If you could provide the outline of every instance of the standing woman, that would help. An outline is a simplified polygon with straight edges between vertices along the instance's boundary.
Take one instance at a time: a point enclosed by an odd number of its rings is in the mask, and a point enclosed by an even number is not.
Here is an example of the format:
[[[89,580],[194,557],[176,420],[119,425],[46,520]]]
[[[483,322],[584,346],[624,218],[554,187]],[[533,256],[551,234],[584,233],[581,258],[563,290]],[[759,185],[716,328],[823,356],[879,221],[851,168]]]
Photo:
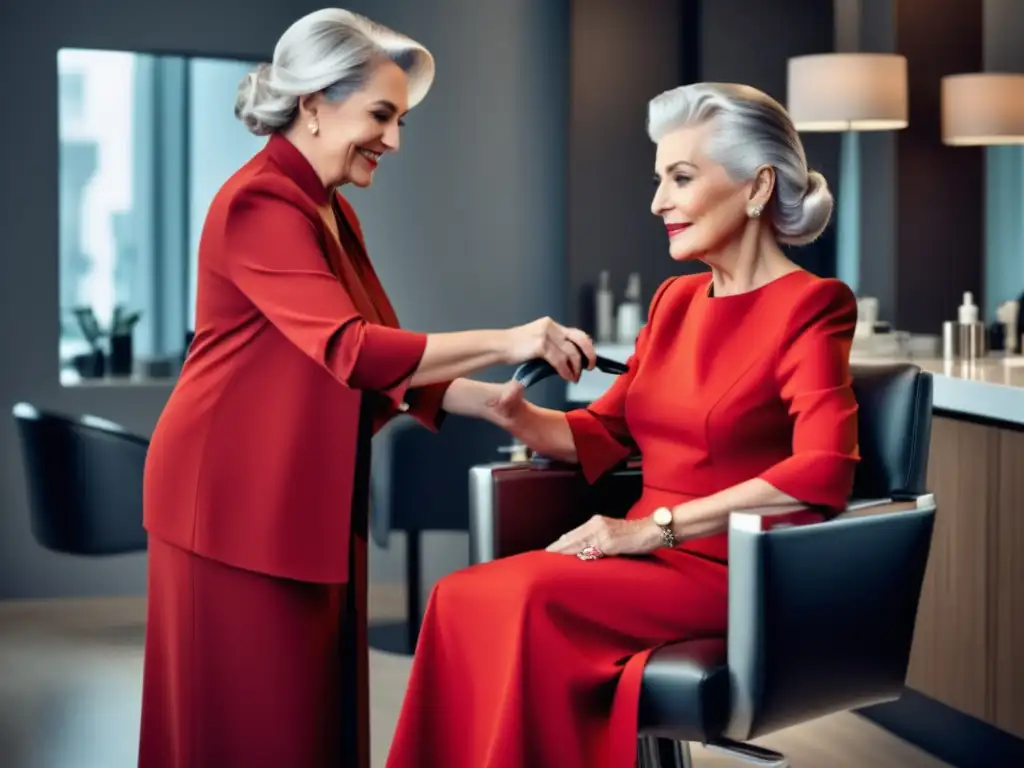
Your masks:
[[[273,62],[245,78],[235,112],[251,132],[270,136],[267,146],[225,183],[210,207],[200,242],[196,335],[181,376],[152,436],[144,485],[145,525],[149,533],[149,600],[139,764],[145,768],[303,768],[369,765],[366,621],[366,548],[369,442],[373,432],[402,410],[436,430],[445,411],[479,417],[501,388],[459,378],[488,365],[546,357],[566,379],[577,379],[582,361],[573,341],[592,359],[593,349],[585,334],[544,319],[514,329],[426,335],[402,329],[368,259],[353,208],[333,190],[347,182],[367,188],[383,155],[398,149],[401,120],[425,95],[433,81],[434,60],[421,44],[341,8],[325,9],[301,18],[286,31],[275,48]]]

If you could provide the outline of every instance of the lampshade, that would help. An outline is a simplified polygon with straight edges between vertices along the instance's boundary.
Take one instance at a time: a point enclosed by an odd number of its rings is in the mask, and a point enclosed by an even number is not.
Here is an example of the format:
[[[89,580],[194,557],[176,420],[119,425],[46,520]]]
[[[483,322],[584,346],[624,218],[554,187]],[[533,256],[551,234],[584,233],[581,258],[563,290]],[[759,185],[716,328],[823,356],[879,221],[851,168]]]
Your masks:
[[[902,129],[908,125],[907,86],[907,59],[895,54],[855,53],[832,53],[795,57],[788,60],[788,111],[798,131],[834,132],[839,131],[873,131]]]
[[[941,109],[943,142],[948,145],[961,146],[1016,144],[1024,143],[1024,74],[972,73],[943,77],[941,84],[942,105]]]

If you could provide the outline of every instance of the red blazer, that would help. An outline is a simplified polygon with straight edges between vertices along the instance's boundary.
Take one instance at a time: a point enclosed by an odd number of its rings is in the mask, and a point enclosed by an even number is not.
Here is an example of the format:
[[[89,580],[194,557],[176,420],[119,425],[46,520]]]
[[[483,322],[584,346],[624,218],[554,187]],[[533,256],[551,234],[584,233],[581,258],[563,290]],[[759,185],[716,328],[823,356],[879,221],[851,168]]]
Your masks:
[[[154,431],[147,460],[144,487],[144,524],[150,534],[190,551],[244,569],[306,581],[336,583],[347,581],[353,495],[357,469],[368,470],[368,440],[359,445],[359,420],[364,396],[373,398],[375,430],[403,409],[429,428],[440,427],[440,404],[447,384],[411,390],[408,383],[424,352],[426,335],[399,329],[397,318],[368,259],[355,213],[343,198],[327,193],[309,163],[288,140],[274,135],[263,150],[226,182],[211,205],[200,241],[196,335],[179,380]]]

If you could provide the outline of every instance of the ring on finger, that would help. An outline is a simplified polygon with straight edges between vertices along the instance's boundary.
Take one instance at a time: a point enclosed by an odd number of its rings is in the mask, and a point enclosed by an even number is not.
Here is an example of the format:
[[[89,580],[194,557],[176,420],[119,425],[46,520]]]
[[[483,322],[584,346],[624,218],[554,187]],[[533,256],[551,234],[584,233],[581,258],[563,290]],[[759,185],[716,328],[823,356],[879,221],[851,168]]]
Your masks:
[[[598,546],[587,546],[577,553],[577,556],[580,560],[587,561],[602,559],[605,555]]]

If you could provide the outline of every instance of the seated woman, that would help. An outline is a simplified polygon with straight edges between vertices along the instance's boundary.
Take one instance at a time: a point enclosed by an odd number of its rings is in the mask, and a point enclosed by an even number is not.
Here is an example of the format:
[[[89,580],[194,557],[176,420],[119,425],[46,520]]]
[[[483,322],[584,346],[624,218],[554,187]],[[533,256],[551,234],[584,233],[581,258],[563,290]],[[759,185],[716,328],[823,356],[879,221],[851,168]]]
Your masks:
[[[786,516],[787,522],[812,521],[846,504],[859,452],[849,358],[856,317],[855,297],[843,283],[804,272],[784,255],[778,244],[806,244],[818,236],[829,221],[833,203],[824,178],[808,168],[800,139],[782,106],[756,89],[737,85],[693,84],[658,95],[649,105],[649,134],[657,146],[653,213],[665,222],[672,259],[707,263],[708,272],[670,279],[658,288],[626,374],[589,408],[563,413],[526,404],[515,383],[489,407],[489,417],[545,456],[578,463],[591,482],[638,450],[643,456],[643,493],[624,520],[595,517],[542,550],[471,567],[440,580],[429,601],[405,703],[389,757],[388,768],[621,768],[635,764],[640,675],[651,650],[665,642],[725,634],[727,615],[727,524],[731,511]]]

